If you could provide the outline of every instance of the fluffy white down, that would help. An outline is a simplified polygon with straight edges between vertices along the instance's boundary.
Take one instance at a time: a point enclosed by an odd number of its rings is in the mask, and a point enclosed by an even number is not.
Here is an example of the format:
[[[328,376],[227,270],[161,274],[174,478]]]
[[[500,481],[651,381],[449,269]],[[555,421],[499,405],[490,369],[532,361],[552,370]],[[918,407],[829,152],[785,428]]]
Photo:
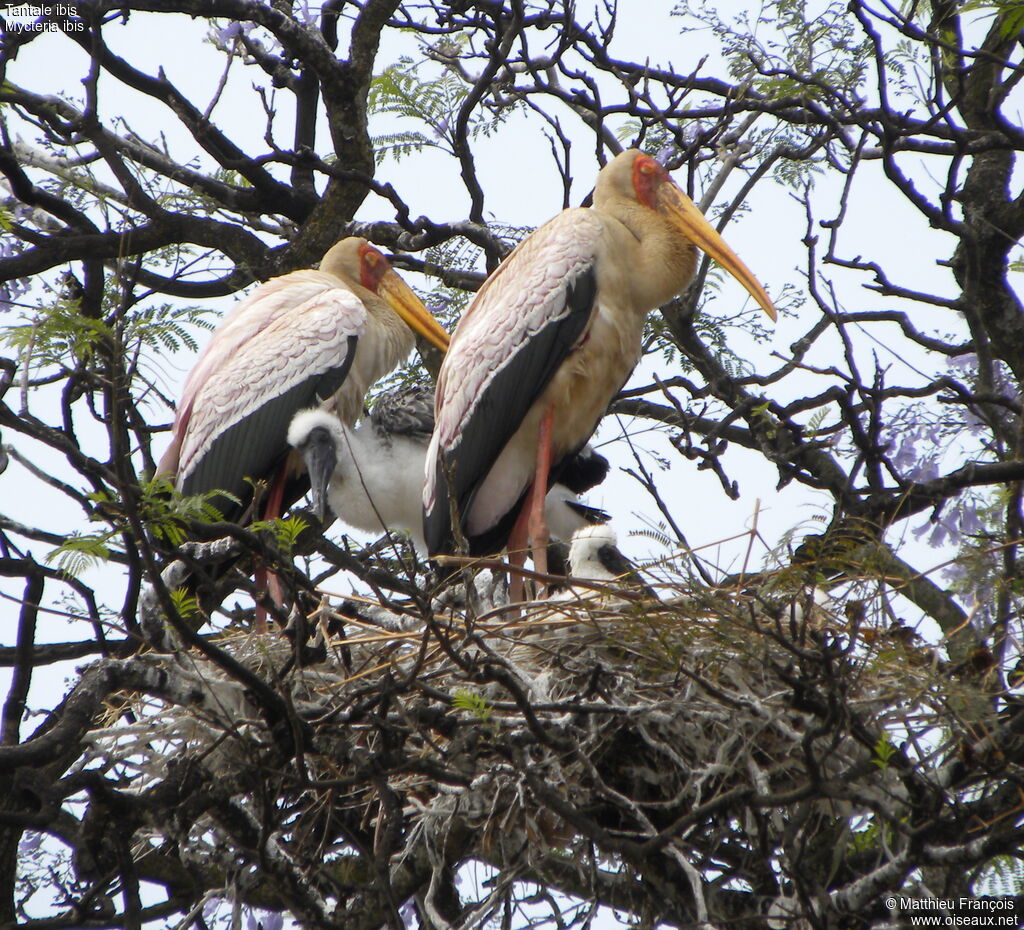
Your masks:
[[[388,442],[382,442],[369,420],[363,419],[338,445],[338,463],[329,490],[329,504],[339,519],[354,527],[375,533],[391,530],[407,533],[421,553],[427,551],[423,535],[420,495],[424,463],[425,448],[423,444],[402,436],[392,436]]]
[[[320,426],[329,430],[334,440],[337,462],[328,491],[328,503],[337,518],[351,527],[373,533],[390,530],[408,534],[420,553],[426,554],[422,525],[421,494],[427,443],[396,433],[384,439],[374,428],[369,418],[364,418],[353,428],[341,423],[336,416],[323,409],[301,411],[293,418],[288,433],[288,442],[292,447],[299,448],[313,429]],[[582,500],[563,485],[555,485],[546,497],[545,516],[553,538],[568,540],[589,523],[567,503]]]
[[[614,530],[606,524],[587,525],[577,530],[573,535],[570,547],[569,562],[573,576],[595,580],[612,580],[616,577],[601,563],[598,553],[603,546],[617,547],[617,536]]]
[[[409,534],[419,551],[425,552],[420,498],[425,452],[425,444],[396,434],[385,440],[375,430],[367,417],[353,427],[349,427],[325,410],[308,410],[296,415],[289,428],[288,443],[299,448],[312,429],[321,426],[329,430],[333,438],[337,462],[328,490],[328,504],[337,518],[351,527],[377,534],[390,530]]]

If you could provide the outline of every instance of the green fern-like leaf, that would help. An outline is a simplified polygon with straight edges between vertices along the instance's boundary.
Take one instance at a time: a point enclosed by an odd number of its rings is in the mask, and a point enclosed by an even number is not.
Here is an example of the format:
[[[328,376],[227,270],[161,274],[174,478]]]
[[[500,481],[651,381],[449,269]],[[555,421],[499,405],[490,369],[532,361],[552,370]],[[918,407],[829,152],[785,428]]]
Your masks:
[[[184,588],[175,588],[169,592],[172,603],[179,616],[188,623],[192,624],[202,616],[197,598]]]
[[[412,121],[425,127],[421,129],[391,131],[373,138],[379,159],[388,155],[400,159],[429,147],[435,147],[455,155],[455,125],[469,92],[469,86],[457,72],[444,68],[434,77],[425,77],[427,65],[404,55],[372,79],[368,99],[370,115]],[[490,136],[519,103],[498,108],[474,109],[465,125],[470,137]]]
[[[55,564],[60,571],[71,577],[78,577],[86,570],[109,560],[111,553],[108,543],[116,531],[108,531],[92,534],[81,534],[74,531],[64,543],[47,553],[45,559],[48,564]]]
[[[188,525],[193,522],[219,522],[225,518],[215,502],[225,498],[233,504],[240,504],[239,498],[225,490],[213,490],[196,495],[183,495],[175,489],[173,483],[164,475],[142,482],[139,509],[140,516],[153,536],[173,546],[181,545],[188,537]]]
[[[285,518],[278,518],[267,521],[257,521],[252,524],[253,530],[266,530],[272,534],[276,543],[283,553],[288,557],[292,553],[300,535],[309,525],[301,516],[292,516]]]
[[[666,550],[670,550],[676,547],[676,541],[668,535],[667,528],[663,523],[659,523],[657,527],[648,527],[632,530],[629,532],[630,537],[638,537],[647,539],[652,541]]]
[[[191,331],[192,327],[209,331],[213,329],[215,324],[212,318],[215,312],[209,308],[197,306],[174,306],[169,303],[137,309],[131,315],[126,323],[124,339],[131,346],[138,344],[148,348],[178,351],[183,345],[192,351],[198,350],[198,343]]]
[[[0,341],[21,354],[27,355],[26,363],[42,367],[56,365],[66,369],[71,369],[91,359],[99,342],[112,337],[112,330],[105,321],[83,316],[79,311],[79,303],[61,298],[43,307],[24,323],[13,324],[0,330]]]
[[[494,712],[484,697],[477,692],[466,689],[457,689],[453,696],[452,702],[455,709],[469,712],[480,722],[484,724],[490,723]]]

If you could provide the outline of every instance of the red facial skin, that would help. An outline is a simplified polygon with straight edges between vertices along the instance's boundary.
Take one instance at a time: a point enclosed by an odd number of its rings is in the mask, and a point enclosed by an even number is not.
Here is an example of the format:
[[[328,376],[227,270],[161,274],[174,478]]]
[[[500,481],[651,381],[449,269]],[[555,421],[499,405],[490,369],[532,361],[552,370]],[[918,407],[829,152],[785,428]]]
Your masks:
[[[656,209],[656,193],[661,184],[671,181],[667,172],[655,159],[642,153],[635,160],[633,166],[633,185],[639,202],[652,209]]]
[[[360,285],[376,294],[382,278],[389,271],[390,267],[388,262],[381,252],[371,245],[367,244],[360,247],[359,251],[360,257]]]

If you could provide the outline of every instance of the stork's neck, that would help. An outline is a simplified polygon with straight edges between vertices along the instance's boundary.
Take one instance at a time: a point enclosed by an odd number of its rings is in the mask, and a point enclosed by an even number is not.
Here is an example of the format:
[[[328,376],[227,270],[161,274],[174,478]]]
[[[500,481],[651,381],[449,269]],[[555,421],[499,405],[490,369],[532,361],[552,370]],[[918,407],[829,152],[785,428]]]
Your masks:
[[[370,294],[365,303],[367,310],[366,330],[359,339],[353,363],[346,380],[346,384],[336,396],[337,411],[341,420],[351,425],[355,423],[362,410],[365,394],[372,385],[392,371],[409,353],[415,345],[415,338],[411,330],[386,303],[375,295]]]
[[[628,263],[631,284],[636,308],[648,312],[664,304],[681,293],[693,276],[696,268],[697,249],[679,234],[661,214],[630,199],[616,198],[604,205],[604,209],[622,224],[628,234],[622,237],[623,262]]]

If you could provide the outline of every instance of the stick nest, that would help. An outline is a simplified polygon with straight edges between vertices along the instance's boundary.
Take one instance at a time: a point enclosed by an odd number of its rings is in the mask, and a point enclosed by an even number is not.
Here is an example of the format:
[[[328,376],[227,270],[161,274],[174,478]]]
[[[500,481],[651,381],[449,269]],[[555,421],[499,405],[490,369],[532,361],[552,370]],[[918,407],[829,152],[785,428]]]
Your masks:
[[[913,643],[904,629],[877,629],[865,598],[840,601],[760,590],[710,588],[690,583],[662,585],[656,598],[613,584],[580,586],[517,611],[501,603],[498,586],[484,571],[469,596],[425,609],[369,599],[324,605],[305,620],[310,636],[225,633],[215,643],[286,699],[291,719],[271,721],[244,685],[212,658],[186,649],[128,659],[160,674],[161,686],[120,694],[91,736],[94,751],[88,764],[122,772],[134,792],[145,794],[197,774],[268,835],[266,804],[253,796],[255,772],[273,779],[277,820],[268,831],[277,855],[294,862],[313,849],[318,861],[351,870],[353,842],[409,850],[418,841],[433,849],[447,836],[473,837],[465,853],[495,862],[535,862],[584,839],[621,852],[683,840],[698,869],[712,867],[713,851],[700,847],[700,835],[717,829],[782,830],[782,823],[753,811],[807,797],[811,811],[847,817],[859,807],[903,790],[886,764],[888,732],[896,728],[917,740],[947,715],[956,690],[938,655]],[[172,838],[185,842],[205,867],[226,857],[222,842],[226,818],[211,806],[188,823],[155,822],[137,835],[138,852]],[[923,740],[914,750],[923,764],[937,766],[949,741]],[[297,738],[302,750],[281,750]]]

